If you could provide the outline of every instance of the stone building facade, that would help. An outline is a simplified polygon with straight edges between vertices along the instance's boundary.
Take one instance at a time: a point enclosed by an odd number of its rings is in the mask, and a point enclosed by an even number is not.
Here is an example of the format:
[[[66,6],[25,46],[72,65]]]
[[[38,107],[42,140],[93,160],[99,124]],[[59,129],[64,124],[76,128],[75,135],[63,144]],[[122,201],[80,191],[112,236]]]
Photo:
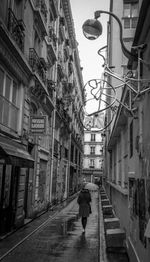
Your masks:
[[[97,183],[102,182],[103,172],[103,138],[100,131],[97,130],[93,128],[93,129],[84,131],[84,151],[83,166],[82,177],[88,182]]]
[[[105,183],[107,192],[117,216],[119,217],[121,226],[126,232],[126,244],[130,261],[139,261],[148,262],[150,255],[150,248],[149,239],[150,235],[149,226],[150,219],[149,204],[149,141],[149,118],[148,114],[149,110],[149,52],[150,48],[149,43],[149,19],[150,5],[147,1],[126,0],[122,1],[111,1],[111,11],[119,17],[123,26],[123,40],[130,51],[132,46],[132,53],[136,58],[131,57],[122,61],[123,56],[120,47],[120,42],[117,46],[116,39],[116,32],[117,28],[110,22],[111,27],[108,44],[109,44],[108,60],[110,65],[115,66],[114,71],[118,73],[122,76],[124,71],[127,82],[131,77],[134,81],[130,81],[131,88],[128,88],[126,85],[122,86],[121,92],[118,96],[122,104],[117,105],[116,117],[109,128],[105,132],[106,137],[105,144]],[[116,87],[119,83],[115,78],[115,82],[110,78],[112,85]],[[141,59],[140,65],[138,62],[137,55],[138,51]],[[133,111],[127,110],[125,106],[133,108]],[[114,55],[117,51],[118,56]],[[137,89],[140,93],[136,94]],[[132,42],[128,45],[129,40]],[[115,52],[115,45],[117,48]]]
[[[23,224],[25,221],[34,217],[48,208],[52,205],[61,201],[77,190],[81,172],[81,168],[83,149],[83,128],[78,113],[84,101],[83,83],[79,57],[70,5],[69,0],[51,0],[47,1],[43,0],[2,0],[0,3],[0,236],[10,232],[15,228]]]

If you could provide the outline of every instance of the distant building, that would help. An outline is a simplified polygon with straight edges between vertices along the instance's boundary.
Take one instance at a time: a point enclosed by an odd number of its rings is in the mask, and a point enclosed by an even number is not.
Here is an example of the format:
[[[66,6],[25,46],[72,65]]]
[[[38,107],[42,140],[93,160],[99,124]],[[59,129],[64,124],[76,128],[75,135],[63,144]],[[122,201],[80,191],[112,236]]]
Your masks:
[[[90,131],[86,130],[84,130],[84,153],[83,164],[82,177],[86,179],[87,182],[98,182],[102,180],[103,172],[103,139],[101,133],[96,129],[91,129]]]

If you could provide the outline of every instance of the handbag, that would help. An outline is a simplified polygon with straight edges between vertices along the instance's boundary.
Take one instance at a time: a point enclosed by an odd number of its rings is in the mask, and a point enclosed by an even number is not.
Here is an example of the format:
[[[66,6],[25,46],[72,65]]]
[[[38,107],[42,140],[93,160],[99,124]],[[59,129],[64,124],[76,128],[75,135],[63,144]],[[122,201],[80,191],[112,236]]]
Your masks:
[[[89,203],[89,213],[91,214],[92,213],[91,206]]]

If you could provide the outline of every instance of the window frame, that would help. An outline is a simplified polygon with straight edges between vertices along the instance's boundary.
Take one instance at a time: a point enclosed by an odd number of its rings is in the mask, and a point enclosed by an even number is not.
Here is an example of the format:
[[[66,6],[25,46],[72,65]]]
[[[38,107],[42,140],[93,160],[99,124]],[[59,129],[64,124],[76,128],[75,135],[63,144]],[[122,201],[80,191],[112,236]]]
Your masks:
[[[95,133],[91,133],[91,141],[94,142],[96,141],[96,134]]]
[[[90,153],[91,155],[95,155],[95,146],[90,146]]]
[[[123,6],[123,15],[124,25],[124,29],[135,29],[137,25],[138,18],[138,13],[139,7],[138,3],[124,3]],[[133,22],[134,19],[134,24]],[[127,7],[128,5],[128,9]],[[137,21],[135,21],[136,19]]]

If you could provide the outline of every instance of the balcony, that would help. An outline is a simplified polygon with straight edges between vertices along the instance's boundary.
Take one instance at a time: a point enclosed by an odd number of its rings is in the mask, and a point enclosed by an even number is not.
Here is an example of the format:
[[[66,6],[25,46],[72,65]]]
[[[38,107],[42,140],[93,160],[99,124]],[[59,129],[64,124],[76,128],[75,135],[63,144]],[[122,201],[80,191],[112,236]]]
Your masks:
[[[54,65],[57,59],[56,50],[56,45],[57,39],[55,34],[53,28],[49,28],[48,37],[46,38],[47,48],[48,63],[50,67]]]
[[[73,72],[73,64],[74,63],[70,62],[68,64],[68,71],[69,77]]]
[[[65,46],[64,51],[64,62],[68,62],[67,61],[69,58],[69,47],[67,46]]]
[[[52,96],[54,96],[55,84],[52,80],[48,80],[47,78],[47,88],[49,95],[52,101],[54,97]]]
[[[62,41],[66,40],[65,39],[65,31],[64,26],[60,25],[59,28],[59,36]]]
[[[57,97],[56,104],[56,108],[59,115],[63,121],[68,127],[69,129],[70,127],[70,122],[72,121],[71,116],[70,118],[68,111],[67,113],[67,109],[66,111],[64,107],[64,101],[63,103],[62,99],[58,99]]]
[[[58,63],[57,68],[57,69],[58,82],[60,82],[62,78],[63,78],[65,74],[64,73],[63,67],[62,67],[61,63]]]
[[[8,12],[8,29],[13,39],[22,52],[24,51],[24,43],[25,33],[24,35],[25,26],[23,22],[23,20],[17,20],[17,19],[14,14],[12,10],[9,7]]]
[[[45,36],[47,35],[46,22],[47,24],[47,7],[45,3],[45,0],[34,0],[34,9],[36,21],[37,25],[39,26],[44,37]]]
[[[57,97],[56,102],[56,106],[57,112],[60,114],[58,115],[63,115],[63,109],[64,105],[62,99],[58,99]]]
[[[13,104],[4,97],[0,95],[0,124],[1,124],[11,129],[16,132],[17,132],[18,115],[19,109]]]
[[[45,58],[40,58],[36,52],[34,48],[30,48],[29,51],[29,63],[33,71],[37,73],[42,82],[46,85],[46,72],[47,68],[46,67],[46,63],[44,59]]]
[[[55,20],[57,18],[59,14],[58,11],[57,1],[55,0],[50,0],[49,3],[50,1],[50,6],[53,13]]]

